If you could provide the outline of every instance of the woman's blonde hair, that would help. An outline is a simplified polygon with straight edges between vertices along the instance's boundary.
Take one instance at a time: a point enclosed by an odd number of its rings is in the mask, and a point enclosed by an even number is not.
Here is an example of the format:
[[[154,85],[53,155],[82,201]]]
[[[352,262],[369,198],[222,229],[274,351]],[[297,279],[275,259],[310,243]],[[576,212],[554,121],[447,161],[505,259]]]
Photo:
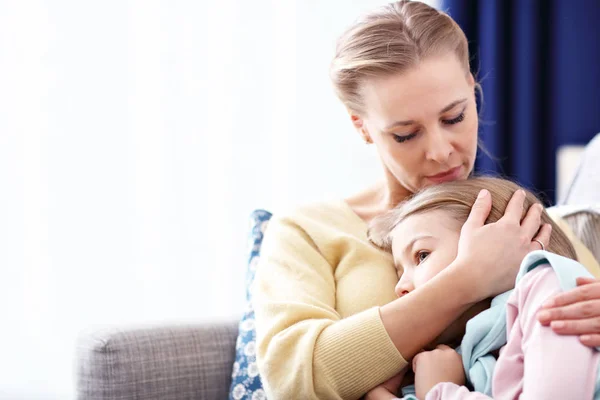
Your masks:
[[[391,233],[397,225],[410,216],[436,210],[442,210],[451,214],[461,225],[465,223],[473,205],[481,189],[487,189],[492,197],[492,208],[485,224],[498,221],[503,215],[510,199],[517,190],[522,188],[513,182],[503,179],[488,177],[479,177],[464,180],[449,182],[428,187],[401,203],[394,209],[376,218],[371,222],[368,233],[369,239],[377,246],[387,251],[391,251]],[[549,243],[544,246],[549,251],[576,260],[577,256],[573,246],[566,235],[544,210],[541,217],[542,224],[548,223],[552,225],[552,232]],[[526,193],[523,210],[522,219],[531,205],[542,202],[532,193],[524,189]]]
[[[368,78],[383,77],[402,72],[417,65],[421,60],[430,56],[441,55],[452,52],[456,55],[466,74],[470,74],[468,44],[464,32],[453,19],[446,14],[418,1],[395,1],[382,7],[359,20],[344,33],[338,41],[335,55],[329,72],[337,95],[349,110],[358,113],[364,112],[361,92],[363,84]]]

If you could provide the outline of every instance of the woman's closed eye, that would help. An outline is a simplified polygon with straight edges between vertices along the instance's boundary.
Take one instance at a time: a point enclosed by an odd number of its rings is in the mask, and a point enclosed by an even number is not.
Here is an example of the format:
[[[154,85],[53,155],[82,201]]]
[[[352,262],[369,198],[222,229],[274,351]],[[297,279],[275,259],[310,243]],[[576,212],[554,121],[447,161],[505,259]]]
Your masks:
[[[464,121],[465,117],[465,111],[462,111],[460,114],[453,118],[449,119],[444,119],[440,122],[445,125],[454,125]],[[399,143],[403,143],[412,139],[417,136],[418,132],[414,132],[409,134],[405,135],[392,134],[395,141]]]
[[[396,142],[401,143],[405,142],[414,138],[417,134],[417,132],[412,133],[407,135],[401,135],[393,134],[393,137]]]
[[[415,261],[416,265],[418,265],[425,261],[426,259],[430,254],[430,252],[425,250],[421,250],[415,253]]]
[[[451,119],[442,120],[442,123],[446,125],[453,125],[457,124],[461,122],[465,119],[465,113],[463,110],[459,115]]]

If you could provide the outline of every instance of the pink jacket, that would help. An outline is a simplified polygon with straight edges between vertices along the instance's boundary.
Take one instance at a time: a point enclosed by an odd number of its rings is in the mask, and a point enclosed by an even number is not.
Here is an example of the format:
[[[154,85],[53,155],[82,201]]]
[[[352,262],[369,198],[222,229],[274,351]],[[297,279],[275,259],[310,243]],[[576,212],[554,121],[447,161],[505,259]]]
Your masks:
[[[593,399],[596,382],[598,364],[600,352],[581,344],[577,336],[560,336],[554,333],[550,327],[544,327],[537,321],[536,314],[545,300],[561,291],[557,277],[550,266],[540,266],[523,277],[510,297],[507,304],[507,325],[508,341],[501,351],[494,372],[492,387],[493,399],[530,399],[534,400],[555,399]],[[482,400],[491,398],[483,394],[469,391],[466,387],[448,383],[439,383],[427,395],[425,400]]]

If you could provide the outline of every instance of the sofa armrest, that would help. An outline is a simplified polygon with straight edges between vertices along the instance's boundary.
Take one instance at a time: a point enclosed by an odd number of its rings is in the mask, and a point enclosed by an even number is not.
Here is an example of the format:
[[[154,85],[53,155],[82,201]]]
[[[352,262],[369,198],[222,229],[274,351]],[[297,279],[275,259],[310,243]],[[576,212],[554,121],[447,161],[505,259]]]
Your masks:
[[[231,379],[231,372],[235,354],[235,343],[238,331],[238,321],[228,321],[195,325],[181,325],[139,328],[101,330],[88,335],[83,335],[78,342],[76,360],[77,399],[89,400],[114,400],[137,399],[152,400],[223,399],[227,398]]]
[[[566,205],[556,206],[551,208],[553,214],[561,218],[567,224],[574,234],[587,248],[594,256],[600,264],[600,203],[597,205],[589,205],[585,206],[573,205]]]

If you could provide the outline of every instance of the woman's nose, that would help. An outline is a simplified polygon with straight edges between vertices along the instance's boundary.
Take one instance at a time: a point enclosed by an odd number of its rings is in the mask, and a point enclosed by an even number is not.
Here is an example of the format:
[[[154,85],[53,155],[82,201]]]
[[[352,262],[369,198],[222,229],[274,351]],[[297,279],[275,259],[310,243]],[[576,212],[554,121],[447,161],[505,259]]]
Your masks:
[[[441,129],[436,129],[429,132],[429,139],[426,154],[427,159],[434,161],[440,164],[447,165],[450,158],[454,150],[454,146],[451,142],[448,132],[445,132]]]

